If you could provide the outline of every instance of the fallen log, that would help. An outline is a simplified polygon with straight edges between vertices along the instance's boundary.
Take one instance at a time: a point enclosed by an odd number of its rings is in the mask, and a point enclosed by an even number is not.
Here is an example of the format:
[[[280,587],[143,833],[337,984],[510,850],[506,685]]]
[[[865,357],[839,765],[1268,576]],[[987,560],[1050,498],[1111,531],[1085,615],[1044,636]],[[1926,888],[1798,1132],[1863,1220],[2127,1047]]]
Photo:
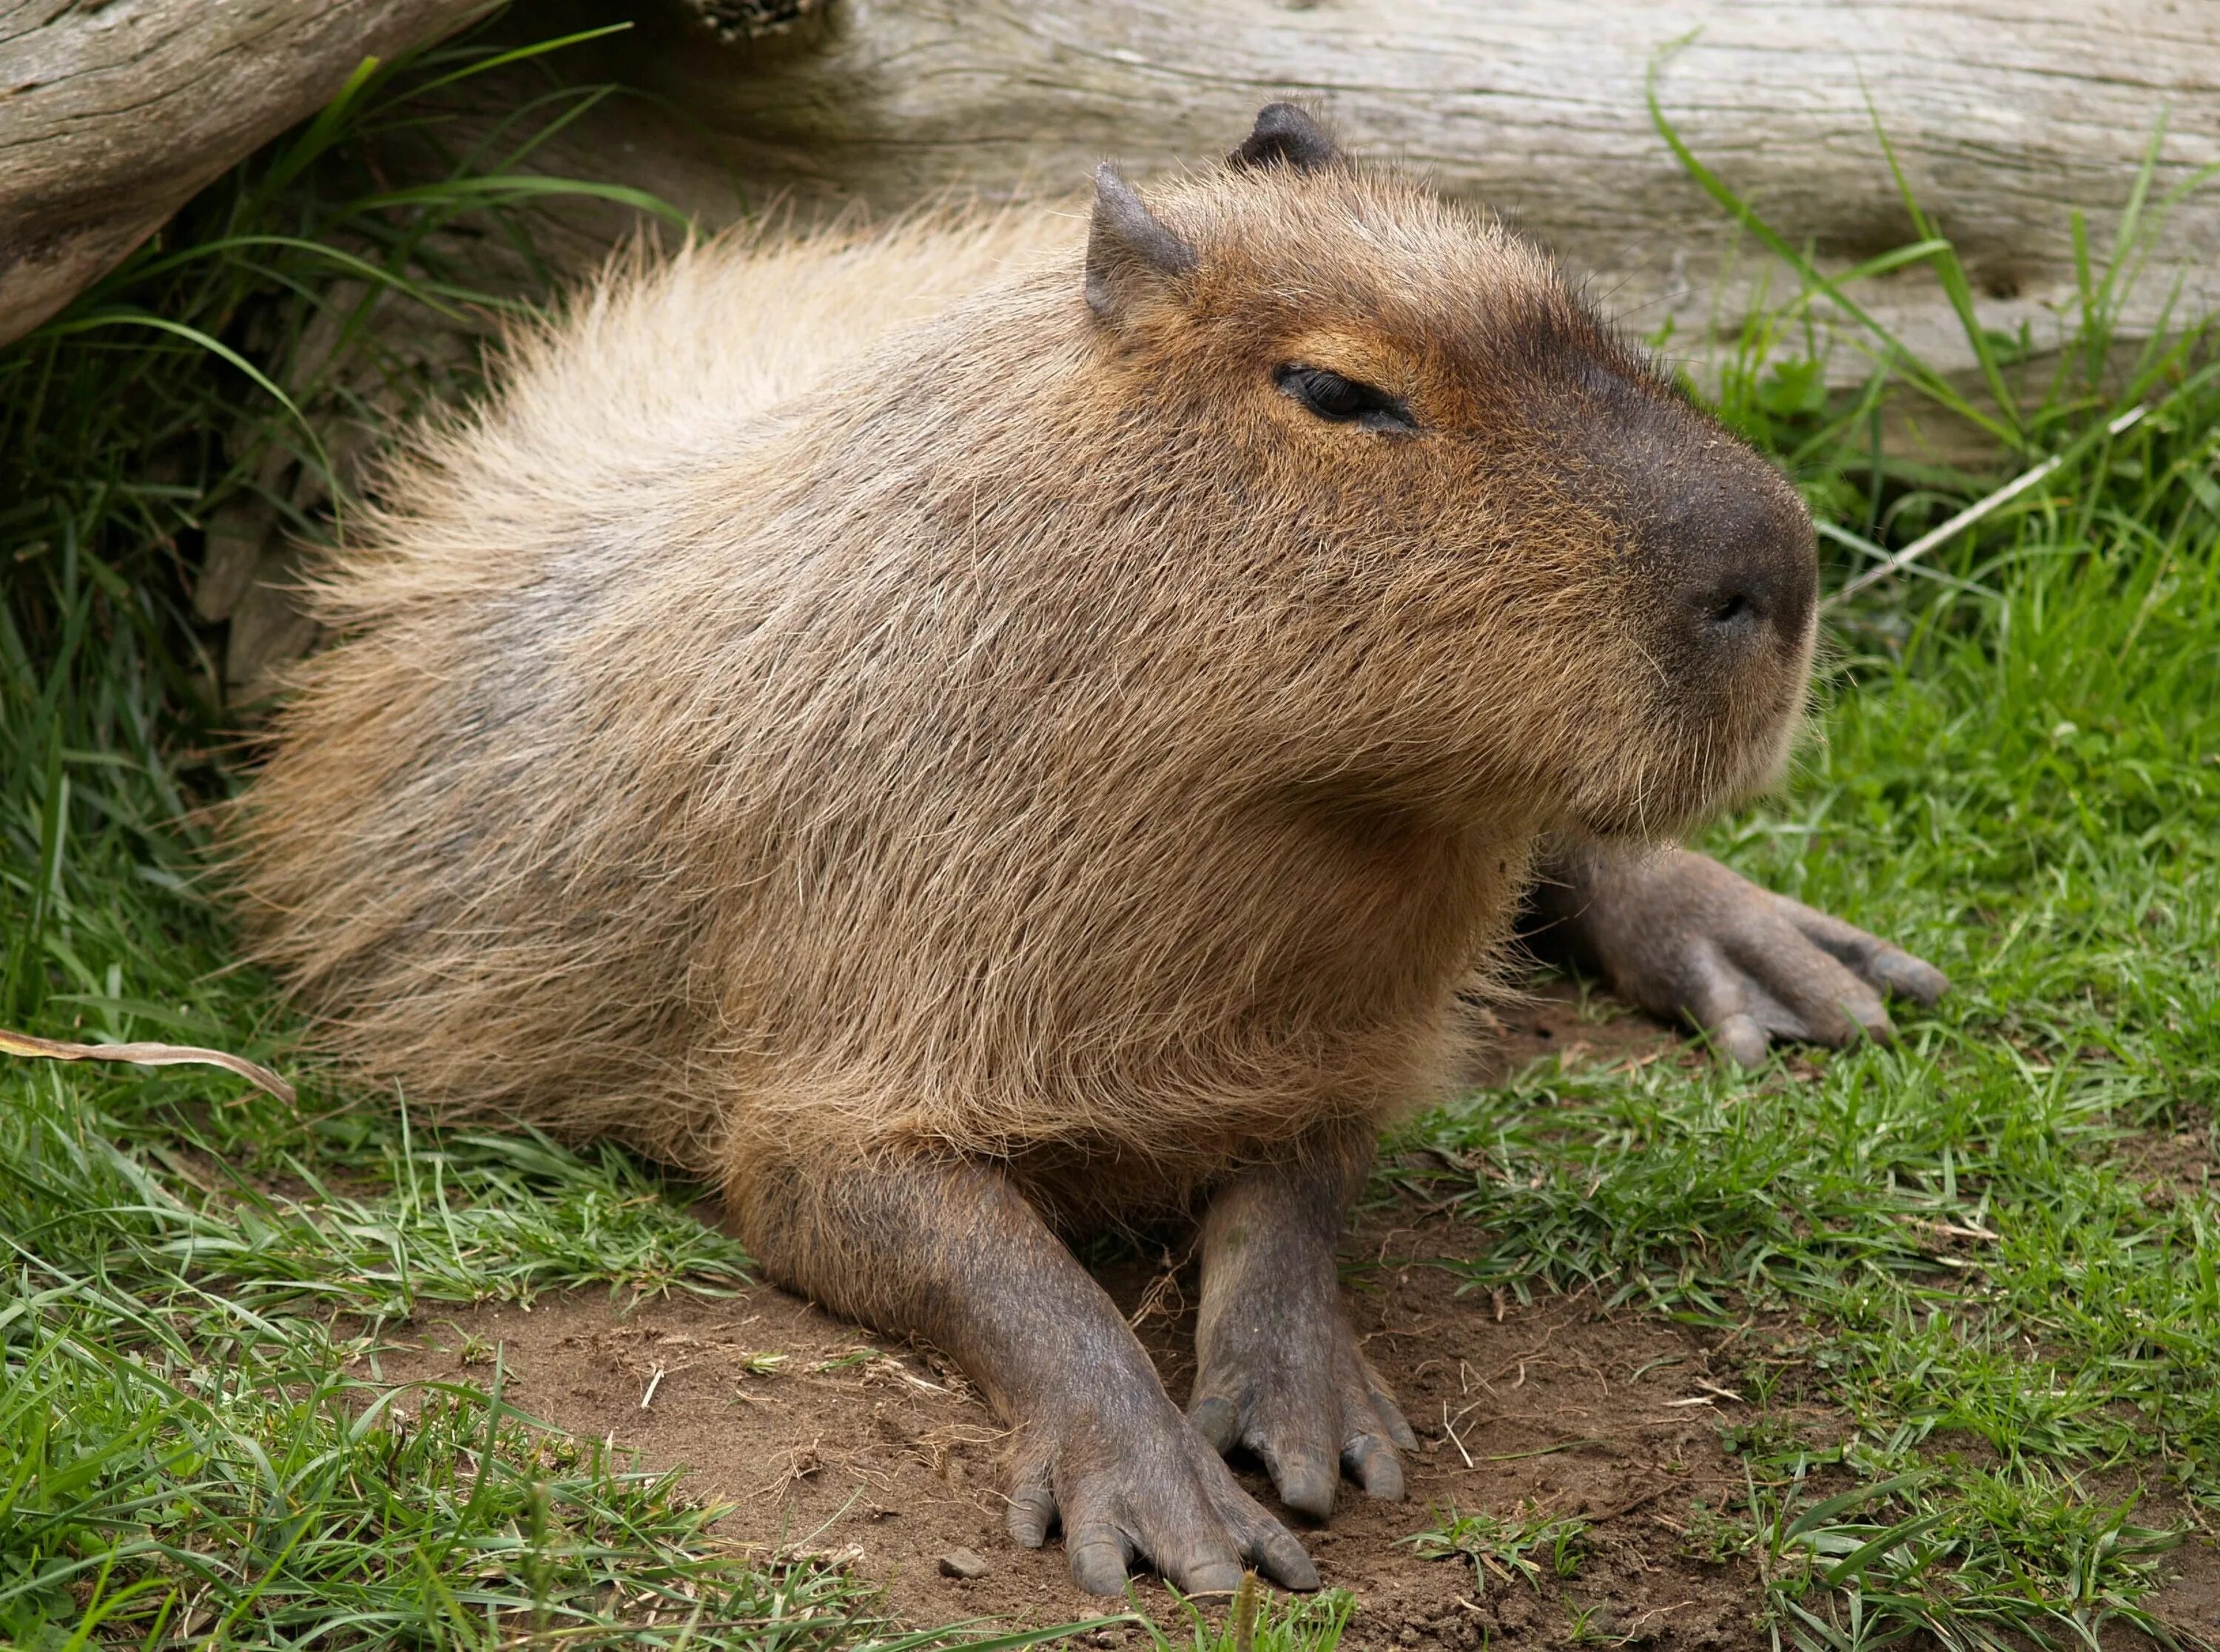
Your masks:
[[[1728,275],[1730,320],[1766,266],[1661,138],[1646,99],[1652,72],[1660,110],[1723,183],[1832,271],[1919,238],[1877,135],[1884,132],[1911,190],[1966,261],[1981,324],[2007,334],[2027,323],[2039,348],[2077,298],[2073,214],[2081,212],[2100,265],[2163,117],[2168,123],[2144,199],[2153,204],[2220,159],[2220,6],[2150,0],[2104,5],[2086,0],[843,0],[756,9],[747,27],[733,27],[731,0],[676,0],[622,45],[625,72],[667,93],[732,141],[749,181],[900,207],[944,189],[1007,196],[1066,192],[1105,154],[1145,169],[1222,151],[1267,97],[1291,95],[1325,112],[1352,147],[1420,163],[1449,190],[1494,205],[1588,271],[1644,333],[1673,321],[1679,339],[1706,329]],[[2190,194],[2149,249],[2155,268],[2121,312],[2129,331],[2156,325],[2175,271],[2185,279],[2177,314],[2220,309],[2220,189]],[[1972,361],[1957,315],[1930,274],[1917,267],[1869,284],[1868,304],[1914,348],[1947,368]]]
[[[387,57],[441,35],[487,8],[476,0],[0,0],[0,343],[29,330],[148,236],[194,192],[242,156],[336,95],[366,56]]]

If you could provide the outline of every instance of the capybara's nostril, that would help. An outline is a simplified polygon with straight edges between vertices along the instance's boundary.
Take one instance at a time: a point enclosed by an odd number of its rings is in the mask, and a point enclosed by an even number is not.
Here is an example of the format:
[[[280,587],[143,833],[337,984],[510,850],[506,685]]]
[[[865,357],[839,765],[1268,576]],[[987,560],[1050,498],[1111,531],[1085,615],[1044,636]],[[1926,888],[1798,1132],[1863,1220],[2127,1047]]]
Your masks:
[[[1735,590],[1717,600],[1710,621],[1716,629],[1736,633],[1744,631],[1762,616],[1762,608],[1754,596],[1747,591]]]
[[[1723,662],[1767,640],[1781,648],[1800,648],[1816,597],[1816,559],[1811,549],[1810,531],[1798,515],[1768,500],[1719,513],[1718,537],[1709,548],[1711,567],[1685,588],[1683,612],[1693,625],[1698,645]]]

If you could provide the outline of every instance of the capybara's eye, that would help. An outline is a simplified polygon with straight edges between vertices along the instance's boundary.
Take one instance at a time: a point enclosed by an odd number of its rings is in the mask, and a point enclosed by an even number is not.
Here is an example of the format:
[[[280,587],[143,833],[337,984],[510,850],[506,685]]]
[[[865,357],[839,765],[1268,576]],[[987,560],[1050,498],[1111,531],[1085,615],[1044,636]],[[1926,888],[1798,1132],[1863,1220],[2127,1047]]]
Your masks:
[[[1356,424],[1368,430],[1412,433],[1419,428],[1404,401],[1376,387],[1321,368],[1291,363],[1277,369],[1274,378],[1280,388],[1318,416],[1329,421]]]

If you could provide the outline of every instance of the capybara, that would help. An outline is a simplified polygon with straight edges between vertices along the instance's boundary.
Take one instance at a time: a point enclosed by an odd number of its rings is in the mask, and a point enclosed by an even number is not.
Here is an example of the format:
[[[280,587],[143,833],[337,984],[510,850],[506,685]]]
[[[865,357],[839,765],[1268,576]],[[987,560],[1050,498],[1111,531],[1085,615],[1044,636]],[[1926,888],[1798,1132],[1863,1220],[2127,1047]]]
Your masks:
[[[1749,1039],[1885,1029],[1876,987],[1936,989],[1925,965],[1657,840],[1775,776],[1797,729],[1814,639],[1815,541],[1797,492],[1614,335],[1541,251],[1393,170],[1352,161],[1299,109],[1275,103],[1230,158],[1140,193],[1106,165],[1088,218],[948,211],[879,232],[738,237],[626,261],[513,352],[500,392],[408,443],[315,597],[336,643],[304,667],[233,829],[246,921],[340,1054],[430,1108],[624,1140],[716,1181],[767,1274],[851,1316],[947,1349],[1013,1427],[1009,1529],[1035,1545],[1060,1521],[1074,1579],[1114,1593],[1138,1556],[1191,1592],[1229,1588],[1249,1564],[1294,1587],[1318,1581],[1300,1543],[1231,1477],[1222,1450],[1257,1452],[1289,1509],[1323,1518],[1344,1468],[1373,1494],[1400,1496],[1410,1430],[1346,1327],[1334,1246],[1384,1118],[1442,1094],[1456,1063],[1459,993],[1530,914],[1646,999]],[[1200,1221],[1199,1378],[1185,1416],[1065,1237],[1104,1222]]]

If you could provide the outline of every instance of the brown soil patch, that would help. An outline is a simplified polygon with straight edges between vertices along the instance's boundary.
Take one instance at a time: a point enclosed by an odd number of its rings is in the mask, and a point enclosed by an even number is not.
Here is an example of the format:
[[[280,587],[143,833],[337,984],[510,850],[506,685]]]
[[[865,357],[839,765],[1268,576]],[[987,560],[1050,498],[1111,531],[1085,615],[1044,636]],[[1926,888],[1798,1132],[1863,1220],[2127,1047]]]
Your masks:
[[[2193,1536],[2173,1555],[2173,1578],[2148,1605],[2152,1611],[2186,1646],[2210,1648],[2220,1644],[2220,1550],[2208,1537]],[[2132,1643],[2139,1646],[2151,1643],[2138,1635]],[[2170,1509],[2164,1512],[2170,1516],[2177,1512]]]
[[[1743,1468],[1720,1445],[1722,1427],[1754,1419],[1737,1372],[1711,1337],[1649,1317],[1601,1313],[1589,1300],[1517,1301],[1458,1293],[1456,1275],[1436,1264],[1470,1239],[1440,1213],[1405,1200],[1365,1213],[1344,1250],[1357,1331],[1420,1434],[1406,1504],[1375,1504],[1346,1486],[1332,1521],[1319,1528],[1281,1512],[1255,1464],[1236,1464],[1244,1484],[1302,1536],[1328,1586],[1352,1589],[1358,1602],[1345,1646],[1528,1649],[1573,1643],[1582,1625],[1594,1643],[1678,1649],[1761,1647],[1755,1578],[1745,1562],[1706,1558],[1706,1521],[1743,1487]],[[888,1609],[912,1627],[978,1618],[1034,1627],[1115,1611],[1070,1586],[1060,1547],[1021,1550],[1002,1530],[1000,1425],[961,1373],[939,1354],[876,1336],[768,1286],[724,1300],[673,1299],[628,1306],[590,1293],[424,1317],[377,1358],[382,1379],[486,1381],[496,1346],[511,1402],[579,1436],[603,1438],[651,1468],[686,1468],[689,1493],[733,1506],[719,1532],[769,1552],[836,1557],[884,1588]],[[1584,1061],[1696,1059],[1661,1028],[1559,985],[1501,1014],[1505,1069],[1550,1053]],[[1461,1513],[1571,1515],[1587,1522],[1575,1575],[1534,1582],[1417,1555],[1406,1541],[1455,1507]],[[1192,1376],[1193,1268],[1126,1251],[1096,1269],[1143,1337],[1175,1398],[1184,1399]],[[2204,1630],[2220,1574],[2202,1548],[2180,1556],[2190,1576],[2167,1593],[2173,1622]],[[1159,1583],[1141,1580],[1138,1602],[1171,1633],[1182,1615]],[[979,1576],[951,1576],[940,1561],[962,1550],[985,1562]],[[1116,1629],[1089,1638],[1097,1645],[1148,1645],[1140,1632]]]
[[[1587,984],[1554,977],[1533,986],[1522,998],[1496,1007],[1487,1018],[1492,1024],[1484,1052],[1467,1075],[1475,1085],[1495,1083],[1537,1061],[1555,1057],[1567,1063],[1604,1067],[1625,1063],[1643,1064],[1662,1059],[1697,1064],[1707,1058],[1695,1047],[1650,1019]]]
[[[2145,1200],[2155,1205],[2171,1204],[2177,1199],[2208,1196],[2217,1167],[2214,1122],[2199,1109],[2191,1109],[2172,1131],[2142,1133],[2118,1142],[2113,1148],[2114,1158],[2127,1176],[2143,1184]]]
[[[1742,1567],[1703,1561],[1700,1499],[1714,1510],[1741,1485],[1741,1471],[1718,1443],[1722,1422],[1749,1414],[1704,1338],[1679,1327],[1557,1299],[1531,1305],[1465,1294],[1434,1259],[1456,1253],[1458,1230],[1406,1200],[1366,1214],[1344,1249],[1359,1335],[1405,1403],[1423,1445],[1410,1465],[1411,1501],[1379,1505],[1346,1487],[1333,1520],[1321,1528],[1290,1517],[1329,1584],[1357,1593],[1349,1646],[1555,1646],[1584,1619],[1597,1636],[1668,1647],[1753,1647],[1751,1579]],[[720,1532],[769,1550],[838,1556],[884,1587],[889,1609],[914,1626],[984,1617],[1030,1626],[1101,1615],[1106,1605],[1072,1588],[1059,1547],[1023,1551],[1003,1534],[999,1424],[959,1372],[939,1355],[878,1337],[764,1286],[725,1300],[655,1300],[627,1308],[591,1293],[425,1317],[377,1359],[384,1380],[485,1380],[496,1346],[512,1402],[578,1435],[604,1438],[651,1468],[686,1467],[690,1493],[733,1505]],[[1575,1516],[1589,1523],[1574,1577],[1508,1580],[1463,1560],[1420,1560],[1406,1541],[1450,1510]],[[1560,984],[1500,1013],[1503,1069],[1550,1054],[1587,1061],[1671,1059],[1678,1046],[1662,1029]],[[1192,1376],[1192,1267],[1127,1252],[1097,1269],[1146,1343],[1175,1397],[1184,1398]],[[1140,1604],[1169,1627],[1180,1614],[1157,1583],[1143,1580]],[[985,1560],[978,1577],[948,1576],[940,1559],[962,1549]],[[1244,1462],[1243,1481],[1276,1512],[1267,1476]]]
[[[1356,1590],[1360,1603],[1348,1645],[1558,1645],[1581,1607],[1597,1630],[1673,1647],[1754,1647],[1748,1576],[1687,1555],[1694,1499],[1718,1508],[1742,1478],[1717,1441],[1721,1421],[1749,1413],[1700,1338],[1657,1321],[1604,1318],[1562,1300],[1523,1307],[1456,1294],[1453,1276],[1409,1257],[1445,1247],[1456,1231],[1400,1207],[1359,1227],[1350,1256],[1359,1334],[1406,1405],[1420,1437],[1408,1504],[1374,1504],[1348,1487],[1331,1524],[1313,1528],[1291,1516],[1329,1585]],[[987,1615],[1031,1626],[1097,1615],[1106,1608],[1069,1585],[1061,1549],[1021,1550],[1003,1534],[999,1461],[1003,1431],[958,1372],[941,1357],[868,1334],[767,1286],[727,1301],[657,1300],[625,1314],[598,1294],[544,1298],[531,1310],[494,1306],[416,1326],[421,1350],[384,1353],[384,1376],[485,1381],[490,1349],[498,1344],[511,1402],[581,1435],[606,1438],[652,1467],[687,1466],[691,1493],[735,1504],[719,1530],[764,1549],[837,1556],[884,1587],[890,1609],[914,1627]],[[1576,1576],[1540,1587],[1475,1572],[1469,1562],[1419,1560],[1402,1542],[1451,1506],[1464,1512],[1573,1514],[1592,1522]],[[1141,1332],[1176,1398],[1192,1377],[1191,1272],[1127,1259],[1101,1270]],[[988,1562],[974,1580],[944,1575],[939,1557],[964,1549]],[[1169,1626],[1179,1614],[1151,1581],[1141,1604]],[[1244,1483],[1274,1507],[1267,1477],[1244,1466]]]

